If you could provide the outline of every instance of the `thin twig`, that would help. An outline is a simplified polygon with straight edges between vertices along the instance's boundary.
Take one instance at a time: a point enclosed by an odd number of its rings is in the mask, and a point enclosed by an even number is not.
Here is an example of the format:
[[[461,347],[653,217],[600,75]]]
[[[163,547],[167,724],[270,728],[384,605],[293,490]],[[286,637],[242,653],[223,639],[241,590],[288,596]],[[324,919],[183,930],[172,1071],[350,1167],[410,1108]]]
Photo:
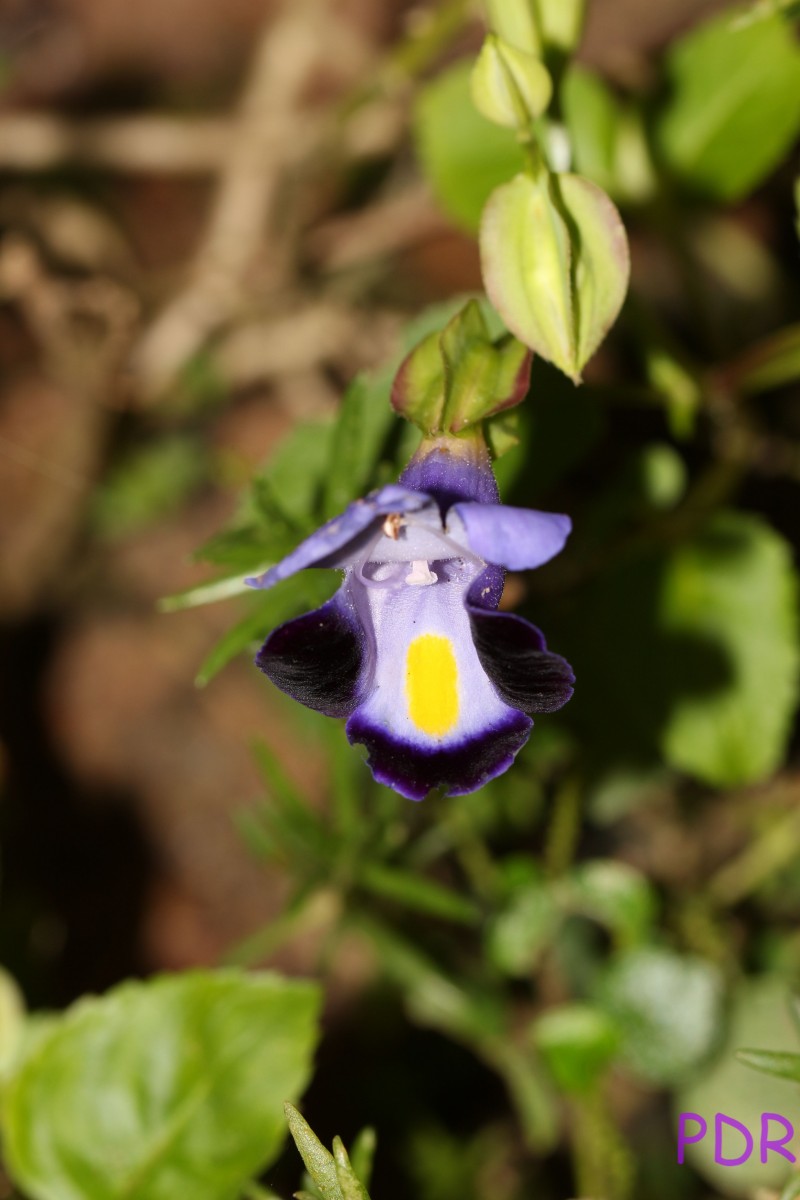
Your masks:
[[[0,114],[0,168],[22,172],[48,170],[66,163],[117,170],[168,173],[199,173],[218,170],[228,155],[232,130],[231,119],[217,117],[186,119],[160,114],[97,120],[68,120],[48,113],[22,113]],[[269,121],[269,140],[279,142],[288,135],[279,122]]]
[[[308,152],[310,140],[319,136],[314,122],[300,112],[303,93],[323,55],[331,52],[326,37],[323,6],[312,0],[305,5],[287,5],[276,22],[267,26],[256,49],[250,74],[242,98],[207,230],[187,284],[156,319],[139,346],[132,365],[144,395],[152,397],[162,392],[174,379],[182,366],[212,333],[232,317],[243,298],[244,277],[273,215],[278,188],[287,166]],[[280,144],[275,143],[273,132],[277,124],[284,129]],[[278,249],[276,245],[273,266],[278,269]]]

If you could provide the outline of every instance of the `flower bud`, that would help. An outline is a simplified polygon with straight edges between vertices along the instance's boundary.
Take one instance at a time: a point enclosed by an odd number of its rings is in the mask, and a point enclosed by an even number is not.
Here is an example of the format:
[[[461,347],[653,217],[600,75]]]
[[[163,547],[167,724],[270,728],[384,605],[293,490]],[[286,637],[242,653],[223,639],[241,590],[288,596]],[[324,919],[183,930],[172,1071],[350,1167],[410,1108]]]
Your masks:
[[[552,95],[552,83],[549,73],[541,61],[531,53],[520,49],[491,33],[486,38],[472,72],[471,91],[473,102],[482,115],[497,124],[516,129],[525,129],[546,110]]]

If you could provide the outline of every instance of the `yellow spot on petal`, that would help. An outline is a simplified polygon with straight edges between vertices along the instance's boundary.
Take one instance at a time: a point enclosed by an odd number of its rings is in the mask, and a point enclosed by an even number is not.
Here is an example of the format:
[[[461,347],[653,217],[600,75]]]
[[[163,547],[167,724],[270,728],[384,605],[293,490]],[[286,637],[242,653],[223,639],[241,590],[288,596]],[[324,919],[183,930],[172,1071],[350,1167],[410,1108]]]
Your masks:
[[[406,663],[406,694],[410,718],[419,730],[432,736],[442,736],[452,729],[458,718],[458,668],[450,639],[442,635],[424,634],[415,638],[409,645]]]

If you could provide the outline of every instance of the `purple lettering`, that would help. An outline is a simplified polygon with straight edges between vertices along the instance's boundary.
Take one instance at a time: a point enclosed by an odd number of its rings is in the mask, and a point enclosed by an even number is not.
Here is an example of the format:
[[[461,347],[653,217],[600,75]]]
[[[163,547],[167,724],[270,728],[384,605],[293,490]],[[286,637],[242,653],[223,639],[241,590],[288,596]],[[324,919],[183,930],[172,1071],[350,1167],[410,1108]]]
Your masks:
[[[784,1117],[775,1113],[762,1113],[761,1118],[760,1157],[761,1163],[766,1165],[768,1151],[773,1150],[792,1163],[796,1162],[796,1156],[789,1151],[784,1149],[785,1145],[794,1137],[794,1129],[790,1122]],[[775,1142],[769,1138],[769,1126],[771,1120],[780,1123],[784,1131],[784,1136]]]
[[[714,1160],[717,1165],[728,1166],[736,1166],[740,1165],[748,1160],[754,1145],[753,1138],[746,1126],[723,1113],[717,1113],[715,1117],[715,1151]],[[726,1158],[722,1152],[722,1146],[723,1124],[736,1129],[744,1136],[746,1148],[742,1154],[734,1158]]]
[[[707,1130],[707,1124],[703,1117],[698,1114],[689,1112],[679,1114],[677,1153],[677,1161],[681,1166],[684,1162],[684,1149],[686,1145],[698,1142],[704,1137]],[[693,1120],[699,1127],[699,1132],[691,1136],[686,1133],[686,1124]]]

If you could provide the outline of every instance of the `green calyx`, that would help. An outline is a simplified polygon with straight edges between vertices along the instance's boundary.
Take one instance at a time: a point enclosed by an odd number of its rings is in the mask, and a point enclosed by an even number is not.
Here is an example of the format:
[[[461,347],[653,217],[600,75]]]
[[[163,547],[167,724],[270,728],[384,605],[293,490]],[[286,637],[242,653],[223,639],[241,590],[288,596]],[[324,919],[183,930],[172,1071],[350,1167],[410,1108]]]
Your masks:
[[[477,300],[471,300],[442,330],[423,339],[404,360],[394,380],[391,398],[392,405],[399,414],[414,424],[427,436],[460,435],[519,404],[528,392],[532,352],[509,333],[493,341]]]

